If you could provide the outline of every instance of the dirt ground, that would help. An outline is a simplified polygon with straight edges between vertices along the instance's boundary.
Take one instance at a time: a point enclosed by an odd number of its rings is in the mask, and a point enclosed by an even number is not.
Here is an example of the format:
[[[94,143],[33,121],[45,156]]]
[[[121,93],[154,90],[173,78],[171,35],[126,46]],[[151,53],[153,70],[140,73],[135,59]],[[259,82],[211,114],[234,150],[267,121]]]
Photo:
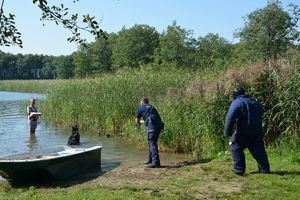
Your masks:
[[[241,194],[243,185],[245,182],[245,177],[236,176],[231,173],[231,161],[226,159],[222,160],[218,159],[214,160],[188,161],[163,163],[162,168],[147,168],[141,163],[134,162],[122,164],[109,171],[99,171],[99,169],[68,180],[60,181],[55,181],[50,183],[39,185],[35,185],[36,187],[46,191],[61,190],[71,191],[82,190],[103,187],[110,191],[137,192],[140,194],[146,194],[154,197],[158,197],[164,199],[210,199],[214,198],[221,199],[230,197],[231,194]],[[28,188],[24,184],[21,188]]]
[[[139,163],[129,163],[121,165],[110,171],[105,172],[97,177],[82,183],[80,187],[84,187],[90,185],[99,185],[111,188],[115,190],[129,189],[135,191],[143,191],[147,193],[156,193],[156,195],[163,196],[165,195],[170,196],[175,195],[176,197],[181,196],[185,197],[188,196],[192,199],[202,199],[218,197],[233,193],[240,193],[242,186],[241,181],[243,177],[236,176],[231,173],[231,163],[228,161],[214,161],[205,160],[201,161],[187,161],[175,163],[166,163],[160,168],[150,169]]]

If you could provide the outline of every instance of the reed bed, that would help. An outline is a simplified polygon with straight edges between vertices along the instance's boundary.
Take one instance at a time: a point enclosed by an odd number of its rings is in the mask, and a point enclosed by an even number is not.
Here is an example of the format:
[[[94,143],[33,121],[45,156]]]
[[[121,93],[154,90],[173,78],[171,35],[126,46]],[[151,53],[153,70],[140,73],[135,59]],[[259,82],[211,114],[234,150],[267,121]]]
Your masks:
[[[7,91],[22,92],[41,93],[45,93],[52,88],[54,88],[67,82],[67,80],[21,80],[1,80],[0,83],[0,91]]]
[[[124,123],[131,117],[134,117],[134,113],[140,98],[148,95],[154,104],[164,97],[169,87],[175,87],[179,90],[191,79],[192,75],[188,72],[183,72],[186,74],[171,73],[167,72],[153,73],[129,70],[112,75],[106,75],[102,77],[93,79],[79,79],[69,80],[67,84],[63,84],[58,87],[53,88],[47,92],[47,98],[43,105],[43,109],[52,111],[46,116],[50,119],[60,124],[78,124],[81,128],[86,130],[95,128],[104,131],[109,131],[112,127],[115,133],[123,132]]]
[[[271,146],[285,144],[296,146],[299,145],[299,127],[300,122],[299,107],[300,86],[298,81],[300,76],[300,67],[297,63],[288,73],[275,69],[251,70],[251,76],[256,76],[251,83],[230,80],[226,78],[227,71],[190,71],[182,69],[159,69],[148,67],[133,70],[125,69],[113,74],[108,74],[95,78],[46,81],[0,81],[0,88],[16,91],[13,87],[23,90],[43,92],[47,93],[47,98],[39,105],[44,114],[43,118],[53,124],[66,127],[77,124],[81,130],[94,134],[112,134],[124,136],[129,140],[145,143],[145,128],[136,128],[134,124],[135,112],[141,97],[145,96],[149,97],[151,102],[159,111],[166,125],[165,129],[160,137],[160,147],[169,150],[179,152],[194,152],[196,156],[204,157],[214,155],[227,149],[227,140],[223,137],[224,119],[231,100],[229,91],[233,84],[243,84],[249,93],[260,101],[264,106],[266,111],[264,119],[264,126],[267,144]],[[261,68],[261,64],[256,67]],[[231,74],[233,69],[229,69]]]
[[[212,100],[203,98],[203,93],[198,93],[192,98],[188,97],[186,90],[192,81],[196,79],[208,77],[211,73],[190,72],[189,70],[177,69],[159,70],[150,68],[143,68],[139,70],[132,70],[126,69],[113,74],[107,74],[101,77],[90,79],[75,79],[69,80],[63,84],[49,89],[47,93],[47,99],[41,104],[45,114],[44,117],[47,121],[66,127],[76,124],[83,130],[92,134],[113,134],[125,136],[130,140],[145,142],[145,137],[144,128],[136,128],[134,124],[135,112],[141,97],[146,96],[150,98],[151,102],[159,111],[166,124],[166,128],[161,135],[160,143],[163,148],[178,152],[190,152],[196,149],[199,151],[215,152],[223,150],[225,142],[222,135],[224,114],[228,105],[228,100],[224,102],[222,110],[219,109],[219,102],[221,98],[217,97]],[[215,122],[219,123],[218,127],[215,127]],[[213,116],[208,115],[213,112]]]

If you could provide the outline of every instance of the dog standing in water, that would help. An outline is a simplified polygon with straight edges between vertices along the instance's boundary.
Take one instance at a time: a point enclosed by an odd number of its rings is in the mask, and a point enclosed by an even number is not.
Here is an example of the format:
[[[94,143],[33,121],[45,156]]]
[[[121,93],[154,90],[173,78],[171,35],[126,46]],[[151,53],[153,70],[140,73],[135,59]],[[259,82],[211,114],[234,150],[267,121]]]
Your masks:
[[[80,136],[77,125],[75,126],[76,127],[72,126],[72,133],[68,140],[68,145],[79,145],[80,143]]]

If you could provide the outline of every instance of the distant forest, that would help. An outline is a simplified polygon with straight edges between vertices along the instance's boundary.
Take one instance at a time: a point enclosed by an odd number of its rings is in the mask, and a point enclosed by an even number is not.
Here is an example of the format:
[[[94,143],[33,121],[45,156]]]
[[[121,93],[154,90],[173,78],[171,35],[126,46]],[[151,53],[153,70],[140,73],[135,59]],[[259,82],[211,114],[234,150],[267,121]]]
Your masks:
[[[282,7],[280,2],[276,1],[268,4],[266,7],[254,11],[246,16],[244,26],[235,33],[235,37],[240,41],[233,44],[217,34],[210,33],[203,37],[194,38],[192,30],[187,30],[181,27],[174,22],[164,32],[160,33],[153,27],[146,25],[136,25],[130,28],[124,28],[117,33],[112,33],[108,34],[108,39],[100,38],[93,42],[80,45],[77,51],[67,56],[58,56],[36,55],[29,54],[25,55],[19,54],[15,55],[8,53],[0,52],[0,80],[19,79],[65,79],[74,78],[95,77],[108,72],[114,72],[123,68],[138,68],[142,66],[149,65],[159,67],[166,67],[185,68],[193,70],[220,68],[226,68],[231,65],[244,65],[261,59],[267,63],[271,60],[283,59],[291,53],[295,54],[299,54],[300,49],[299,42],[300,37],[299,28],[300,8],[296,5],[291,5],[286,8]]]

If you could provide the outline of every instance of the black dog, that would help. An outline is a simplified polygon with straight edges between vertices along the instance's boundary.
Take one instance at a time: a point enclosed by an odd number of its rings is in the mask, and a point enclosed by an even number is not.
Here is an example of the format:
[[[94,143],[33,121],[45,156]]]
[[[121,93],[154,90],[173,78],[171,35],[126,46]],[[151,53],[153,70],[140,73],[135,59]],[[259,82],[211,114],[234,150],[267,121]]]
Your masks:
[[[79,145],[80,143],[80,136],[77,125],[75,126],[76,127],[72,126],[72,133],[68,140],[68,145]]]

